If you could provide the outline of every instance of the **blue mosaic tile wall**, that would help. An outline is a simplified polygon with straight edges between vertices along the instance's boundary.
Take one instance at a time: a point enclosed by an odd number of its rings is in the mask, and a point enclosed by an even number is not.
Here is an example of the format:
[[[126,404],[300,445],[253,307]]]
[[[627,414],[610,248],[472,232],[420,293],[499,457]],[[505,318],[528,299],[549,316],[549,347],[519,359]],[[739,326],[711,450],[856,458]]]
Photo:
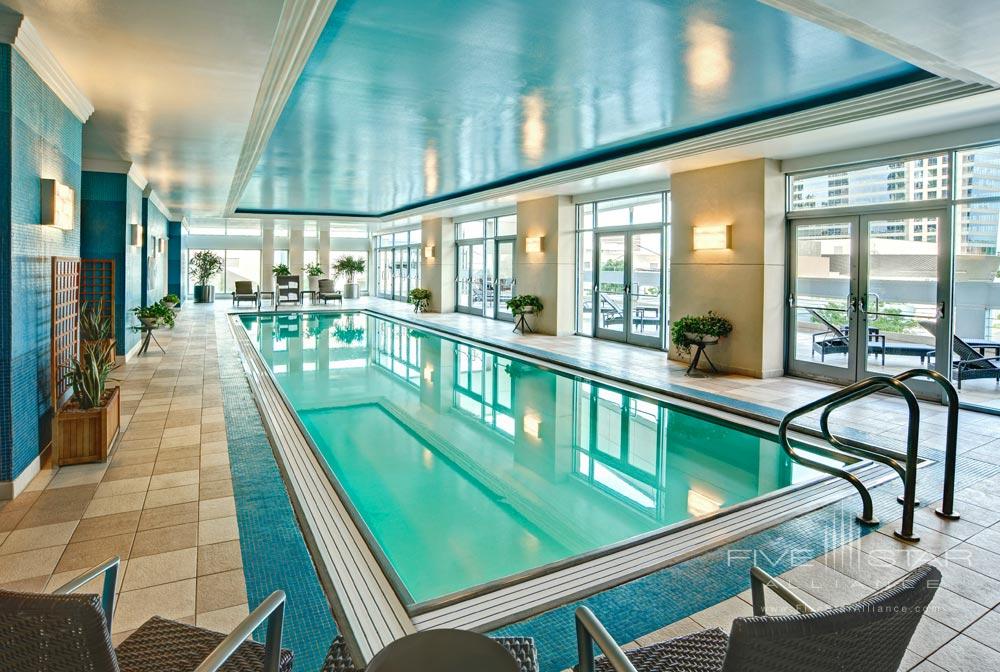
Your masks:
[[[11,375],[11,351],[6,344],[10,343],[11,333],[12,311],[10,288],[10,264],[5,262],[10,259],[11,241],[9,235],[0,235],[0,481],[11,480],[13,463],[12,438]],[[11,57],[13,52],[9,45],[0,44],[0,175],[9,175],[11,171],[11,135],[9,131],[11,116]],[[10,186],[4,179],[0,184],[0,232],[6,234],[10,228]]]
[[[0,460],[0,480],[10,480],[22,472],[51,440],[50,367],[51,256],[80,256],[80,203],[82,147],[82,124],[17,53],[3,44],[3,99],[0,123],[11,144],[2,151],[9,162],[10,187],[3,204],[0,237],[6,239],[0,253],[0,264],[4,269],[0,289],[5,305],[0,318],[6,325],[0,333],[0,349],[10,354],[1,374],[10,379],[9,388],[4,390],[0,426],[4,433],[0,452],[10,452],[9,457]],[[74,189],[76,196],[75,221],[72,231],[40,226],[40,182],[41,178],[52,178]]]
[[[113,258],[116,265],[115,306],[117,353],[122,356],[138,342],[139,334],[125,328],[134,321],[126,311],[141,303],[141,248],[130,245],[129,224],[141,222],[142,190],[125,174],[85,171],[82,177],[81,235],[81,256],[88,258]]]
[[[252,608],[277,588],[284,590],[287,596],[283,645],[294,652],[296,670],[319,670],[337,630],[332,613],[301,532],[245,375],[239,355],[223,315],[216,322],[219,362],[232,477],[248,601]],[[263,641],[264,632],[262,628],[254,634],[258,641]]]
[[[168,293],[176,294],[181,300],[182,305],[185,300],[182,281],[184,270],[182,264],[184,253],[184,231],[182,223],[178,221],[168,222],[167,280]]]
[[[142,198],[142,214],[144,226],[144,242],[142,256],[142,305],[147,305],[159,301],[167,292],[167,255],[157,249],[158,239],[166,239],[168,232],[168,223],[166,215],[160,211],[150,199]]]

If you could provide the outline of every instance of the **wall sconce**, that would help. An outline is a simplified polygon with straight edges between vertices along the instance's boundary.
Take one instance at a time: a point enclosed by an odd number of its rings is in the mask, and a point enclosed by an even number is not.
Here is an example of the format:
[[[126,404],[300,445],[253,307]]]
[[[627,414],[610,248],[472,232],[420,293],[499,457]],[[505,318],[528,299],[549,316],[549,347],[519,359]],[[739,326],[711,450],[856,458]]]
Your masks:
[[[712,225],[697,225],[693,227],[693,250],[712,250],[731,249],[732,243],[731,224],[714,224]]]
[[[541,419],[537,414],[530,413],[523,416],[523,428],[524,432],[535,439],[539,439]]]
[[[427,364],[423,371],[423,378],[426,383],[431,384],[433,383],[433,374],[434,370],[432,364]]]
[[[424,247],[424,255],[425,259],[434,259],[434,246],[429,244]]]
[[[165,238],[159,238],[158,241],[158,252],[162,253],[166,252],[167,242]]]
[[[64,230],[72,230],[74,225],[75,191],[70,187],[60,183],[53,179],[41,179],[41,192],[40,224]]]
[[[138,224],[130,224],[130,246],[142,246],[142,226]]]
[[[526,238],[525,249],[527,253],[542,253],[542,236],[530,236]]]

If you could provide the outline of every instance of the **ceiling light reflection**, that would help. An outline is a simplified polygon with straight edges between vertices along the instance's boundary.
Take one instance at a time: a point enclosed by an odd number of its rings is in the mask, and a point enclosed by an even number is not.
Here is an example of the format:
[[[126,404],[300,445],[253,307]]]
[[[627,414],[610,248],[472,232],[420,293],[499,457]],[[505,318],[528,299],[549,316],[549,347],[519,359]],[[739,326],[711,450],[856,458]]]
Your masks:
[[[688,78],[695,92],[705,94],[714,93],[728,84],[732,73],[732,64],[729,32],[724,28],[701,19],[695,19],[688,25],[686,36],[689,46],[685,56]]]
[[[438,153],[433,144],[427,146],[424,153],[424,168],[425,194],[429,196],[434,195],[438,192],[439,184],[438,161]]]
[[[546,130],[544,119],[544,101],[540,93],[533,93],[522,97],[522,152],[524,157],[532,161],[540,161],[544,155]]]

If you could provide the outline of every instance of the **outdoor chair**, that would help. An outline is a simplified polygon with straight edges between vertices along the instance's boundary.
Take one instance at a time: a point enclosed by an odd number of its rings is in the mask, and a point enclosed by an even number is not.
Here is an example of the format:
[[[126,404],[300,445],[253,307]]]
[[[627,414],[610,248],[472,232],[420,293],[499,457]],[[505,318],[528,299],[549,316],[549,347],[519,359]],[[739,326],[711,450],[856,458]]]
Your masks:
[[[89,672],[212,672],[221,669],[227,672],[286,672],[292,669],[292,652],[280,648],[285,596],[281,590],[273,592],[228,635],[157,617],[151,618],[114,648],[111,639],[111,620],[119,561],[116,557],[81,575],[50,594],[0,591],[0,669],[22,672],[53,672],[85,670]],[[72,593],[102,574],[104,579],[102,596]],[[263,645],[248,640],[254,629],[267,621],[267,643]]]
[[[343,301],[343,293],[335,289],[333,279],[320,279],[318,282],[318,289],[315,297],[317,300],[321,300],[326,304],[329,300]]]
[[[579,658],[578,672],[715,672],[843,672],[848,670],[862,672],[896,672],[923,613],[933,597],[941,578],[939,570],[930,565],[922,565],[895,584],[853,604],[816,612],[785,586],[757,567],[751,568],[751,586],[754,616],[734,619],[730,636],[718,628],[623,652],[587,606],[575,610]],[[769,588],[799,611],[797,615],[765,616],[764,588]],[[595,660],[592,648],[595,642],[605,655]]]
[[[963,380],[993,378],[1000,385],[1000,368],[997,364],[1000,360],[998,356],[987,357],[983,356],[956,334],[953,338],[953,349],[960,359],[953,362],[954,376],[957,380],[957,387],[961,391]]]
[[[259,292],[254,290],[252,282],[248,281],[235,281],[235,289],[232,293],[234,307],[238,307],[239,303],[245,301],[252,301],[255,306],[259,305]]]
[[[849,346],[849,333],[847,329],[836,326],[822,315],[817,309],[805,308],[806,311],[826,328],[826,332],[817,332],[812,335],[813,352],[820,352],[822,362],[828,354],[844,354],[848,352]],[[881,364],[885,365],[886,344],[884,335],[880,335],[877,330],[870,329],[868,335],[868,350],[869,354],[881,355]]]

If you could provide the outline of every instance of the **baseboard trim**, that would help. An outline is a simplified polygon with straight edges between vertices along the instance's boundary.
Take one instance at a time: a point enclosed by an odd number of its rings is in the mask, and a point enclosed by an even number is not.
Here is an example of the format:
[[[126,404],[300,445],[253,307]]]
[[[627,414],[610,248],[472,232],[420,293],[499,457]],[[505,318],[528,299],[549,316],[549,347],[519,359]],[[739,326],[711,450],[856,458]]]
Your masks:
[[[52,445],[50,442],[17,477],[10,481],[0,481],[0,501],[11,500],[15,498],[26,489],[28,485],[41,470],[43,465],[51,465]]]

